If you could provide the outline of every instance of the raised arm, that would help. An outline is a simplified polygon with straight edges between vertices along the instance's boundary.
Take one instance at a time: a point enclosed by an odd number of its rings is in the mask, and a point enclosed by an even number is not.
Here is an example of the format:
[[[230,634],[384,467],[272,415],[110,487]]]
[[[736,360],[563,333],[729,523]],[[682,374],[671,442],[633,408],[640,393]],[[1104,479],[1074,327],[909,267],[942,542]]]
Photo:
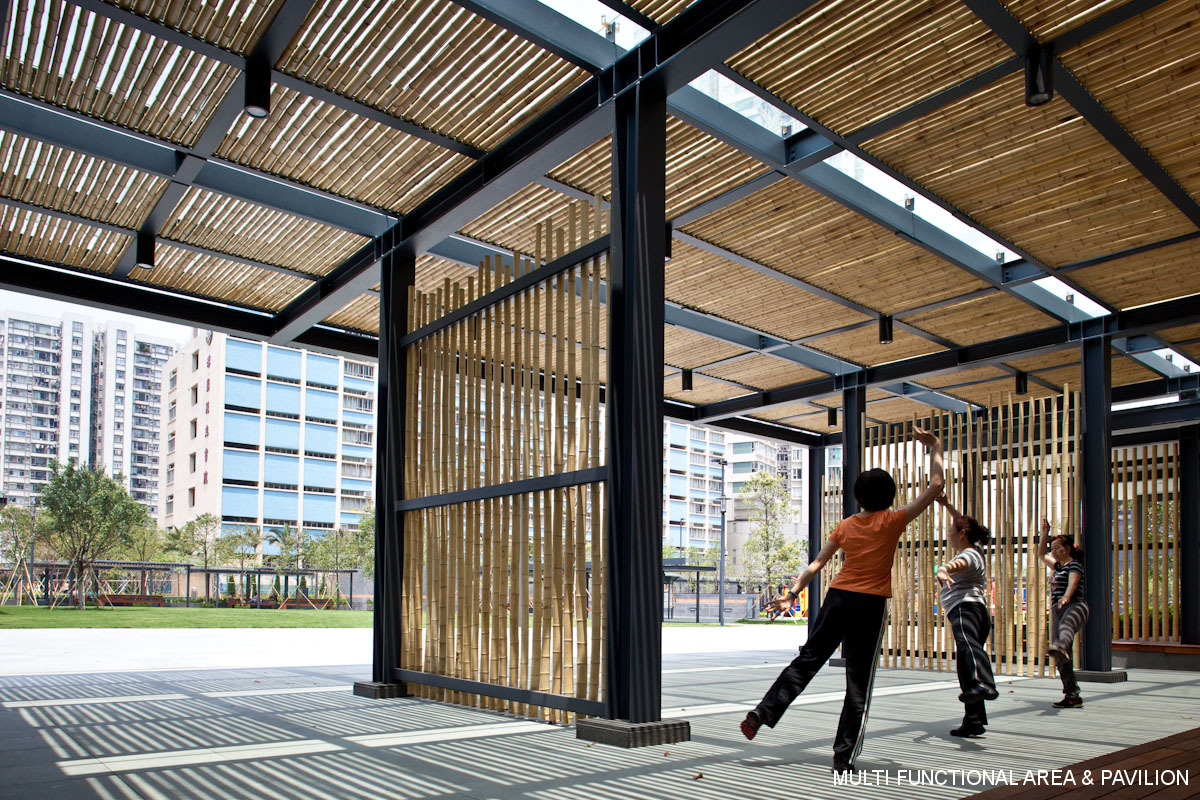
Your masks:
[[[1053,569],[1056,562],[1054,558],[1049,551],[1049,547],[1051,539],[1051,527],[1047,518],[1043,517],[1041,524],[1041,531],[1042,537],[1041,541],[1042,559],[1047,567]]]
[[[914,440],[929,447],[931,461],[929,485],[921,493],[918,497],[903,507],[907,523],[912,521],[917,517],[943,492],[945,483],[943,469],[942,445],[940,439],[927,430],[915,425],[913,430]]]
[[[786,610],[799,595],[821,571],[825,565],[838,549],[838,545],[832,539],[827,541],[815,558],[798,577],[791,589],[786,593],[768,603],[767,608],[779,611]]]
[[[956,520],[964,515],[948,500],[948,498],[944,492],[935,498],[937,503],[941,505],[950,515],[952,519]]]

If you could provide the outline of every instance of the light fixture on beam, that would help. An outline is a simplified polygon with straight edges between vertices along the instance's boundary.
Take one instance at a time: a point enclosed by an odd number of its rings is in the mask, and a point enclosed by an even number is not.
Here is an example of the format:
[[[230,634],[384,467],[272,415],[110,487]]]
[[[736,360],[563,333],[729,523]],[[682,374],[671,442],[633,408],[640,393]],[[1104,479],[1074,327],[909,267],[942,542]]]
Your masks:
[[[838,410],[835,408],[829,408],[827,412],[827,424],[831,427],[836,427],[838,423]]]
[[[155,265],[155,235],[151,232],[142,231],[137,234],[135,246],[135,267],[147,270],[153,269]]]
[[[1053,97],[1052,69],[1053,63],[1053,54],[1049,49],[1035,44],[1025,55],[1025,103],[1029,106],[1038,106],[1049,102]]]
[[[1022,395],[1028,394],[1028,373],[1019,370],[1015,375],[1015,394]]]
[[[879,316],[879,342],[882,344],[889,344],[893,342],[893,319],[891,315],[885,315]]]
[[[691,369],[683,369],[681,379],[682,387],[682,391],[689,392],[693,390],[693,373]]]
[[[270,67],[266,63],[255,60],[248,60],[244,74],[244,110],[247,115],[256,118],[266,118],[270,112],[270,99],[271,90]]]

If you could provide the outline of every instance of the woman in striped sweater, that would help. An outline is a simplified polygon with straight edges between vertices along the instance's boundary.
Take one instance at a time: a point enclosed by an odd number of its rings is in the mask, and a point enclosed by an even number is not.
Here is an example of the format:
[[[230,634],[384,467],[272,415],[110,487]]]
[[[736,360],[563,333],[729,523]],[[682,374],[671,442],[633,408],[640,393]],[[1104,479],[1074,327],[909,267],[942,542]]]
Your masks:
[[[1084,583],[1083,552],[1068,535],[1050,536],[1051,529],[1049,521],[1044,518],[1042,522],[1043,543],[1049,552],[1043,554],[1044,563],[1053,571],[1050,584],[1051,592],[1051,642],[1048,654],[1055,660],[1064,691],[1064,699],[1053,704],[1056,708],[1082,708],[1083,704],[1072,664],[1071,654],[1074,637],[1082,630],[1089,616],[1089,609],[1084,599]]]

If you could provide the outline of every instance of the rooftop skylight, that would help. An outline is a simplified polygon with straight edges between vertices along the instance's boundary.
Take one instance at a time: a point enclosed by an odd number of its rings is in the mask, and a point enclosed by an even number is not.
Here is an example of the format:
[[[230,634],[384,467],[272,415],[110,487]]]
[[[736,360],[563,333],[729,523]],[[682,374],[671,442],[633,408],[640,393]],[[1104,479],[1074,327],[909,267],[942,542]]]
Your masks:
[[[1179,394],[1172,394],[1170,395],[1148,399],[1138,400],[1112,404],[1111,410],[1116,411],[1155,406],[1168,404],[1177,402],[1181,399]]]
[[[539,0],[541,3],[594,32],[610,40],[624,50],[631,49],[650,35],[649,31],[603,4],[597,0]]]
[[[1170,348],[1161,348],[1153,352],[1172,364],[1186,372],[1193,373],[1200,373],[1200,366],[1177,351]]]
[[[1082,313],[1093,318],[1105,316],[1110,312],[1091,298],[1072,288],[1056,277],[1050,276],[1032,282],[1037,286],[1072,304]]]
[[[705,94],[744,117],[777,135],[785,137],[798,133],[807,127],[802,123],[738,84],[713,70],[709,70],[691,82],[689,85]]]

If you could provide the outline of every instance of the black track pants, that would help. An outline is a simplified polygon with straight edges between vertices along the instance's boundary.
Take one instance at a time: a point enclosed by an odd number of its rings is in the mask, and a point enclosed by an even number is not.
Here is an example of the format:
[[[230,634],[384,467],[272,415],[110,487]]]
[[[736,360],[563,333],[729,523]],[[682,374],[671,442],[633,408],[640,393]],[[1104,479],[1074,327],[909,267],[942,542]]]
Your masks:
[[[964,691],[979,684],[994,690],[995,685],[991,664],[984,646],[991,631],[992,622],[986,606],[976,602],[960,602],[947,613],[955,641],[957,673],[960,687]],[[968,726],[988,724],[984,700],[965,703],[963,724]]]
[[[834,746],[834,754],[838,759],[852,763],[861,749],[867,710],[886,618],[887,597],[830,588],[810,628],[808,639],[797,657],[783,670],[756,709],[760,719],[773,728],[789,705],[802,691],[840,645],[846,662],[846,693]]]

